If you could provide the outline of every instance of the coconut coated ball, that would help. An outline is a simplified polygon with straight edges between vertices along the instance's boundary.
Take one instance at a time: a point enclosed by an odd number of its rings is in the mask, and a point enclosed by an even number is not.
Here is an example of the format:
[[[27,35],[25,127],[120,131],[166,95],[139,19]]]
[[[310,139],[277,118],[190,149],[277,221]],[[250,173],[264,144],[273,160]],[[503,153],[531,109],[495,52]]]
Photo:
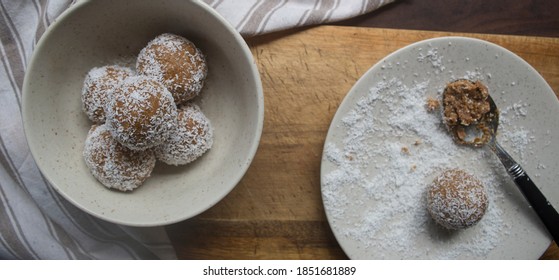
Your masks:
[[[159,82],[151,77],[143,76],[133,76],[126,79],[117,87],[112,91],[112,98],[106,109],[106,121],[108,128],[115,139],[123,145],[132,150],[144,150],[158,145],[168,138],[171,131],[176,125],[177,119],[177,109],[170,92]]]
[[[185,38],[180,36],[168,33],[165,33],[158,36],[148,43],[140,52],[137,59],[136,68],[139,74],[151,76],[155,77],[159,82],[163,83],[172,94],[176,104],[182,104],[191,99],[199,95],[203,87],[208,72],[205,57],[201,51],[192,42]]]
[[[123,191],[132,191],[141,185],[150,175],[156,163],[156,159],[152,150],[136,151],[131,150],[118,143],[112,136],[106,125],[93,125],[88,134],[85,143],[83,154],[87,166],[95,178],[108,188]]]
[[[468,228],[479,222],[484,215],[488,206],[488,198],[484,187],[480,180],[460,169],[448,169],[437,176],[429,187],[427,197],[427,209],[432,218],[440,225],[446,228],[455,230]]]
[[[197,105],[193,104],[187,104],[178,111],[178,122],[170,136],[164,143],[154,148],[156,158],[161,161],[170,165],[183,165],[192,162],[201,156],[213,146],[213,129],[209,119],[205,116]]]
[[[105,123],[105,107],[109,100],[110,92],[121,82],[128,77],[134,75],[134,72],[128,68],[116,65],[107,65],[109,66],[98,67],[91,69],[86,76],[84,82],[81,94],[82,104],[82,108],[90,120],[96,123]]]

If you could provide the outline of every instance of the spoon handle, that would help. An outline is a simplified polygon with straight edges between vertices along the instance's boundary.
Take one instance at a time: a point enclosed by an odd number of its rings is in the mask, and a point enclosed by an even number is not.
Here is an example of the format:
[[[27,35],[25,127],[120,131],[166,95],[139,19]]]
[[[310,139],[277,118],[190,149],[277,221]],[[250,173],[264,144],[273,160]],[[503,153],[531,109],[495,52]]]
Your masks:
[[[520,165],[495,141],[491,148],[497,155],[506,168],[508,173],[512,178],[521,192],[542,221],[553,238],[557,242],[559,242],[559,214],[537,187]]]

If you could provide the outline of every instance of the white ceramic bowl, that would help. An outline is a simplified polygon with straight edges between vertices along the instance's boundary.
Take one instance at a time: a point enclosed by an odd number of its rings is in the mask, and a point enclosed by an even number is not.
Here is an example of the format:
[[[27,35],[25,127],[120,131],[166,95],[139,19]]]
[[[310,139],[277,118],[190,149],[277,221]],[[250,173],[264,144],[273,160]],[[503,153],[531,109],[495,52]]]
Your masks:
[[[80,1],[60,16],[47,31],[38,43],[25,77],[23,101],[23,120],[28,143],[34,158],[41,171],[55,189],[68,200],[88,213],[108,221],[131,226],[150,226],[165,225],[190,218],[208,209],[228,194],[242,178],[254,157],[262,133],[264,107],[261,82],[252,54],[243,39],[220,15],[200,1],[178,0],[157,1],[145,0],[91,0]],[[190,165],[175,167],[158,162],[151,176],[141,187],[130,193],[124,193],[107,189],[96,180],[85,165],[82,153],[85,138],[92,124],[82,111],[80,95],[85,75],[93,67],[109,64],[136,56],[149,40],[164,32],[179,34],[191,40],[206,54],[209,72],[205,87],[196,101],[214,126],[214,144],[211,150]]]

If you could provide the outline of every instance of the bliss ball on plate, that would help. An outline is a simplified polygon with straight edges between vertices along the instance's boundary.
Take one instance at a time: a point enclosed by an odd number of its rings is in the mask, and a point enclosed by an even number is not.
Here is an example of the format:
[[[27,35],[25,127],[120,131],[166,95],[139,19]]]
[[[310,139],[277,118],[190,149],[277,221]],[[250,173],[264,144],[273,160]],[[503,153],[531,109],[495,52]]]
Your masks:
[[[132,191],[141,185],[150,175],[155,165],[156,161],[155,156],[152,150],[134,151],[123,146],[114,139],[105,124],[101,125],[93,125],[89,132],[85,141],[83,155],[87,166],[95,178],[108,188],[123,191]]]
[[[480,180],[460,169],[447,169],[437,176],[429,187],[427,197],[427,209],[431,217],[440,225],[446,228],[455,230],[468,228],[479,222],[484,215],[488,206],[488,198],[484,187]]]
[[[143,76],[133,76],[127,78],[112,91],[111,99],[106,108],[106,123],[114,138],[129,149],[136,150],[144,150],[158,145],[168,138],[172,128],[176,125],[177,119],[177,108],[173,100],[171,93],[159,82],[151,77]]]
[[[90,70],[84,79],[84,83],[81,94],[82,104],[82,108],[90,120],[96,123],[105,123],[105,106],[108,102],[110,93],[120,82],[126,78],[134,75],[133,69],[117,65],[107,65],[109,66],[97,67]]]
[[[178,122],[170,136],[164,143],[154,148],[156,158],[161,161],[170,165],[183,165],[192,162],[201,156],[213,146],[213,128],[208,118],[203,113],[197,105],[188,103],[179,109],[178,116]]]
[[[136,66],[138,73],[155,77],[159,81],[164,84],[174,97],[176,104],[182,104],[191,99],[199,95],[203,87],[207,74],[208,70],[205,57],[201,51],[192,42],[185,38],[180,36],[168,33],[165,33],[158,36],[148,43],[140,52],[137,59]]]

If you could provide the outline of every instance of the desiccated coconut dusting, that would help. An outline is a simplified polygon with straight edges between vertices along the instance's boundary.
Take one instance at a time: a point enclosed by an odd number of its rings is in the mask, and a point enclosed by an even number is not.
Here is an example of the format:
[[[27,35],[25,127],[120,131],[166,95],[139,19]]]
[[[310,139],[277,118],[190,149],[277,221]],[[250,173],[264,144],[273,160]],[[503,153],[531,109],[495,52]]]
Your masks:
[[[190,41],[183,37],[172,34],[166,33],[158,36],[148,43],[146,47],[142,49],[138,57],[136,66],[138,73],[155,77],[159,81],[165,85],[172,94],[177,104],[181,104],[197,96],[202,90],[208,69],[206,63],[203,53]]]
[[[178,122],[167,140],[162,144],[155,148],[156,159],[171,165],[181,165],[189,163],[197,159],[210,149],[213,143],[213,129],[210,122],[197,105],[193,104],[186,104],[178,111]]]
[[[455,230],[468,228],[479,222],[484,215],[488,205],[487,195],[484,186],[479,180],[472,175],[460,169],[449,169],[444,171],[433,180],[429,187],[427,197],[427,209],[432,218],[439,224],[446,228]]]
[[[83,154],[86,164],[91,171],[92,175],[108,188],[115,189],[122,191],[131,191],[140,186],[150,175],[156,163],[156,159],[152,150],[137,151],[133,151],[123,146],[112,137],[106,125],[93,125],[88,134],[85,143]]]
[[[110,92],[124,79],[130,76],[134,75],[134,71],[129,68],[116,65],[107,65],[109,66],[96,67],[90,70],[86,76],[84,82],[81,95],[82,101],[82,109],[93,123],[105,123],[105,106],[109,99]]]
[[[461,146],[455,143],[442,122],[442,114],[428,110],[426,103],[435,94],[442,94],[445,84],[441,83],[436,91],[428,90],[430,78],[420,81],[414,81],[412,85],[404,84],[399,78],[387,78],[376,82],[362,98],[343,117],[340,125],[345,133],[339,142],[326,142],[324,154],[332,169],[323,175],[323,197],[331,225],[336,233],[351,241],[360,250],[372,251],[379,258],[425,259],[484,258],[498,245],[511,226],[504,221],[500,202],[505,196],[506,189],[501,185],[509,178],[500,162],[487,150]],[[459,231],[449,231],[435,223],[426,210],[427,189],[434,176],[444,169],[460,168],[477,177],[486,188],[489,205],[483,218],[475,226]],[[516,150],[524,150],[533,139],[529,137],[530,133],[524,127],[513,127],[509,119],[524,117],[527,107],[517,110],[502,107],[500,131],[505,131],[499,136],[501,142],[508,142]],[[428,51],[426,55],[420,55],[418,61],[429,64],[440,73],[446,69],[441,55],[435,51]],[[476,69],[460,77],[453,78],[475,79],[482,80],[490,75],[484,75]],[[486,163],[490,168],[476,170],[480,162]],[[519,139],[508,138],[511,130]],[[405,146],[407,152],[402,152]]]
[[[82,102],[83,110],[93,122],[102,126],[93,125],[86,140],[83,155],[87,165],[94,177],[107,187],[123,191],[130,191],[141,185],[150,175],[156,160],[153,147],[157,147],[157,157],[163,162],[174,165],[187,164],[202,156],[213,144],[213,129],[208,119],[194,103],[185,104],[178,112],[177,105],[181,105],[200,94],[208,71],[204,55],[192,42],[178,35],[165,33],[150,41],[137,57],[128,57],[123,61],[112,61],[116,64],[91,69],[86,76],[82,92]],[[140,73],[136,74],[129,66],[135,64]]]
[[[154,147],[160,144],[169,137],[171,130],[177,121],[177,109],[172,97],[166,88],[160,83],[150,77],[144,76],[132,76],[124,80],[119,87],[115,88],[112,93],[112,98],[106,108],[106,115],[108,128],[115,139],[128,148],[135,150],[142,150]]]

